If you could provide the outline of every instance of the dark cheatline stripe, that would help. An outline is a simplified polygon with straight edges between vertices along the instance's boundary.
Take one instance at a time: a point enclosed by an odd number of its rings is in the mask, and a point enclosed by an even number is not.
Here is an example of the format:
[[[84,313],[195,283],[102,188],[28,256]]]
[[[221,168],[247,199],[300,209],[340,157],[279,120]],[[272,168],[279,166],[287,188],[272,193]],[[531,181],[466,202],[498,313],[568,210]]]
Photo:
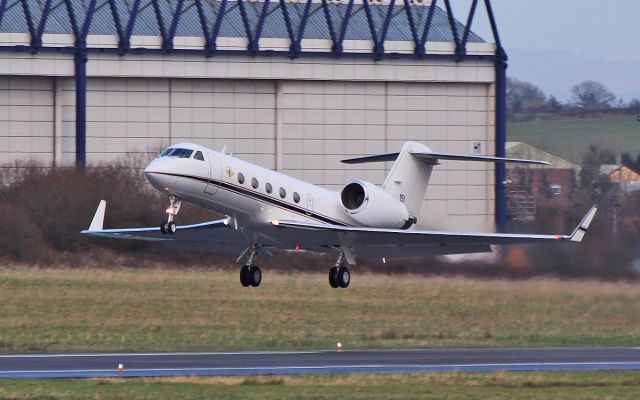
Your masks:
[[[154,172],[154,173],[182,178],[190,179],[217,186],[220,188],[225,189],[255,200],[265,202],[278,207],[283,208],[301,215],[308,218],[312,218],[329,224],[341,226],[352,226],[342,221],[333,219],[318,213],[312,211],[310,212],[306,209],[254,191],[249,190],[243,187],[235,185],[222,181],[196,176],[168,173],[162,173]]]

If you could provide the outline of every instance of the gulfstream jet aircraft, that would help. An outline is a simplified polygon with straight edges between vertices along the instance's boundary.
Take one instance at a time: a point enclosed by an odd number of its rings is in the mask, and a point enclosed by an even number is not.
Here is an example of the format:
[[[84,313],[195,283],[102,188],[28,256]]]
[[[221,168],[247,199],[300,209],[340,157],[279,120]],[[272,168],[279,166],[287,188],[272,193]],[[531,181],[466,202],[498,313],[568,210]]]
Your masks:
[[[596,212],[595,205],[570,235],[549,235],[449,232],[415,229],[431,173],[441,160],[548,164],[538,161],[438,153],[419,143],[406,142],[399,152],[342,160],[348,164],[395,161],[381,187],[362,180],[350,182],[338,193],[238,159],[227,154],[189,143],[173,145],[162,152],[145,168],[145,174],[150,183],[169,198],[166,220],[158,227],[119,229],[103,229],[106,201],[101,201],[89,228],[81,233],[98,236],[159,241],[179,249],[187,248],[236,255],[243,265],[240,272],[240,281],[243,286],[259,287],[262,277],[261,269],[254,263],[258,254],[270,254],[268,249],[303,250],[337,255],[335,265],[329,269],[329,283],[334,288],[350,286],[350,273],[348,267],[362,260],[489,252],[492,245],[554,241],[580,242]],[[224,219],[191,225],[176,226],[175,220],[183,201],[223,213]]]

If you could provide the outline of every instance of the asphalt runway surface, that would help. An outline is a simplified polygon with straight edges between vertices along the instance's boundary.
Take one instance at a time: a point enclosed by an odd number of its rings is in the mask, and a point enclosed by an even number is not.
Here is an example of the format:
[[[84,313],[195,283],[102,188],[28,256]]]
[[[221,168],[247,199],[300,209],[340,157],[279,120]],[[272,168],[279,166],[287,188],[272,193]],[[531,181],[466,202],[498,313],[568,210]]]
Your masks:
[[[640,369],[640,347],[634,348],[497,348],[475,349],[416,349],[394,350],[312,351],[202,352],[151,353],[81,353],[41,354],[14,354],[0,355],[0,378],[65,378],[107,377],[126,376],[131,377],[154,376],[207,375],[305,374],[326,373],[446,371],[486,371],[587,370]]]

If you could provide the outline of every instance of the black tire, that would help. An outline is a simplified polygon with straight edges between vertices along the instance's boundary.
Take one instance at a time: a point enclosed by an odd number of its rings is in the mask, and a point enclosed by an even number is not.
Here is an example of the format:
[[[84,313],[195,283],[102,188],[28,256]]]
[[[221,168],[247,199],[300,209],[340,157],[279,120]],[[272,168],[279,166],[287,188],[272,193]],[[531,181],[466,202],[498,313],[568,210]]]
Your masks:
[[[163,234],[167,234],[166,223],[167,222],[163,222],[160,226],[160,232]]]
[[[350,272],[347,267],[340,267],[338,270],[337,275],[337,280],[336,278],[338,285],[342,288],[346,288],[349,286],[350,282]]]
[[[176,224],[172,221],[168,223],[167,230],[169,234],[175,234],[176,230]]]
[[[337,281],[338,268],[334,266],[335,267],[330,268],[328,278],[329,276],[329,283],[332,288],[338,288],[339,286],[338,282]]]
[[[261,285],[262,274],[261,269],[257,266],[252,266],[251,268],[250,266],[248,273],[250,285],[253,287],[257,287]]]
[[[240,273],[240,282],[243,287],[246,287],[250,286],[249,275],[249,266],[246,265],[241,268]]]

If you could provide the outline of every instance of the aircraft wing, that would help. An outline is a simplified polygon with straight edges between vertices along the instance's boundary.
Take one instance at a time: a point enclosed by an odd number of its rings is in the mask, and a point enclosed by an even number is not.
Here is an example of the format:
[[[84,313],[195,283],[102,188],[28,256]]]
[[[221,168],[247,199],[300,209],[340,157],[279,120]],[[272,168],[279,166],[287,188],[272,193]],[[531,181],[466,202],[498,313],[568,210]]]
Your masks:
[[[491,251],[490,245],[520,244],[553,241],[563,241],[580,242],[584,236],[597,210],[594,205],[570,235],[511,234],[501,233],[476,233],[415,230],[382,229],[358,227],[347,227],[334,225],[309,223],[294,221],[273,221],[274,226],[284,231],[291,231],[290,239],[303,248],[311,250],[318,250],[322,248],[346,249],[359,259],[369,259],[387,257],[410,257],[487,252]]]
[[[189,225],[176,226],[176,234],[162,234],[159,227],[126,228],[122,229],[103,229],[103,225],[106,203],[103,199],[99,205],[89,228],[80,232],[86,235],[123,239],[154,241],[176,248],[236,255],[242,251],[248,246],[247,241],[241,231],[233,227],[229,218]]]

